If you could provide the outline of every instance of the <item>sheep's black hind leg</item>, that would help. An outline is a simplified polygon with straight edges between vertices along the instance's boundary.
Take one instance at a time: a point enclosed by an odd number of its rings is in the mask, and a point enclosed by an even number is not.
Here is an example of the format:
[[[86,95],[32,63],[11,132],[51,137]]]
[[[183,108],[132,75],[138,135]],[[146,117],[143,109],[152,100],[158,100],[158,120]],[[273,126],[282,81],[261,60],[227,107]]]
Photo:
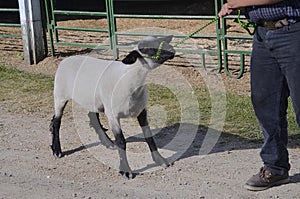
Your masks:
[[[155,163],[161,166],[166,167],[170,166],[170,163],[164,158],[161,155],[158,151],[156,144],[155,144],[151,130],[148,124],[147,115],[147,111],[148,110],[144,109],[137,118],[139,123],[141,127],[146,141],[150,149],[153,160]]]
[[[88,116],[90,119],[90,126],[94,128],[99,137],[100,140],[102,144],[108,148],[114,148],[114,144],[110,138],[109,138],[105,132],[108,130],[104,128],[100,122],[99,117],[99,113],[91,112],[90,113],[89,111]]]
[[[61,117],[56,117],[54,115],[52,121],[51,119],[50,130],[52,134],[52,143],[51,148],[54,156],[59,157],[59,158],[62,157],[62,153],[61,148],[59,136],[59,131],[61,123]]]
[[[51,148],[54,156],[59,157],[59,158],[62,157],[62,153],[60,141],[59,134],[61,124],[61,120],[63,113],[63,111],[68,101],[66,100],[62,101],[58,100],[55,100],[55,114],[52,119],[51,122],[50,126],[50,130],[52,134],[52,143]]]

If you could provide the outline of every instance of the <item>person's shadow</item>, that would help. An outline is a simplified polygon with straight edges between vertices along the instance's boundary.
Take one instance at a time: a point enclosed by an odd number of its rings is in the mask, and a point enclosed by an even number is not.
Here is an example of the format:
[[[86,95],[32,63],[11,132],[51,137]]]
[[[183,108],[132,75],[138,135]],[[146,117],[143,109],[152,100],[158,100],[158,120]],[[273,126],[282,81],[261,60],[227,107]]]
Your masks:
[[[300,183],[300,173],[296,173],[298,174],[294,174],[293,176],[290,176],[290,183]]]

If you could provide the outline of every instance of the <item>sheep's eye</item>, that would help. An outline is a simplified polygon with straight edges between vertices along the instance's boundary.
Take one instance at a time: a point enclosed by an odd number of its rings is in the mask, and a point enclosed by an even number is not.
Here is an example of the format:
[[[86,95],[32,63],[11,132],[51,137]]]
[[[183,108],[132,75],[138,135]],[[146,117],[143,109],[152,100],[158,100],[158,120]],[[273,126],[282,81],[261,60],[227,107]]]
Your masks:
[[[144,54],[146,54],[150,56],[151,56],[155,55],[158,49],[154,48],[141,48],[143,49],[139,49],[141,53],[142,52]]]

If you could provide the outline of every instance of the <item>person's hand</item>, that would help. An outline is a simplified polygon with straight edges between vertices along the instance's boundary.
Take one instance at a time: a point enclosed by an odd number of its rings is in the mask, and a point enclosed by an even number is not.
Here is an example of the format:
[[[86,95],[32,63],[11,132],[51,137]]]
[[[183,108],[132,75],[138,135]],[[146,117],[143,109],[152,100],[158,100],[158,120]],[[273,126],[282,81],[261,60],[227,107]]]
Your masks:
[[[218,14],[219,17],[223,17],[228,15],[232,13],[235,9],[238,9],[244,7],[251,6],[268,5],[274,4],[277,3],[284,1],[285,0],[227,0],[227,3],[224,4]]]
[[[228,15],[232,13],[234,10],[230,5],[229,3],[225,3],[222,7],[218,14],[218,16],[222,18],[223,17]]]

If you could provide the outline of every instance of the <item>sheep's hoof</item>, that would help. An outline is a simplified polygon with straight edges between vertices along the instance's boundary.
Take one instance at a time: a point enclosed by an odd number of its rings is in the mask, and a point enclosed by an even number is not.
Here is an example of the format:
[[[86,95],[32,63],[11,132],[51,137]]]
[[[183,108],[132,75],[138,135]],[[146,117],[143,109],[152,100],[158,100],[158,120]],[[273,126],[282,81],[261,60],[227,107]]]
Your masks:
[[[53,154],[56,158],[61,158],[62,157],[62,153],[60,149],[55,149],[51,144],[51,147]]]
[[[166,168],[172,165],[156,151],[157,152],[152,152],[152,157],[154,161],[156,164],[161,166],[165,168]]]
[[[127,179],[131,179],[135,178],[136,174],[132,173],[132,171],[126,171],[128,172],[123,171],[119,171],[119,172],[123,177]]]
[[[62,157],[62,153],[58,153],[58,154],[53,153],[53,155],[57,158],[61,158]]]
[[[165,160],[162,164],[158,164],[164,168],[167,168],[172,165],[167,161]]]

